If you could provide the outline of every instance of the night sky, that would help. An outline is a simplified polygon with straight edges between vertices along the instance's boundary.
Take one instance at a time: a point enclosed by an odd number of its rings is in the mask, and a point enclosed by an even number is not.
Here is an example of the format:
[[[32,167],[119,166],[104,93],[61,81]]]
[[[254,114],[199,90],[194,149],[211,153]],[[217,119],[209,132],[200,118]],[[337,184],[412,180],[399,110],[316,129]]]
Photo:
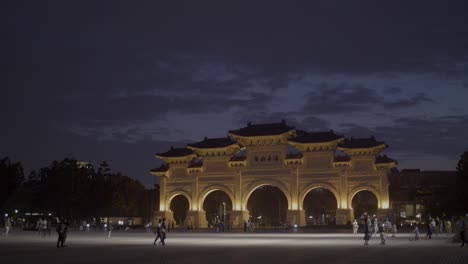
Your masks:
[[[153,154],[206,137],[224,137],[227,131],[245,126],[247,122],[279,122],[283,119],[298,128],[317,131],[332,129],[347,136],[364,137],[374,135],[390,145],[386,153],[399,162],[399,168],[454,170],[460,154],[468,148],[468,1],[331,1],[283,1],[282,5],[269,1],[241,4],[236,1],[213,1],[209,3],[201,1],[2,1],[0,9],[1,31],[1,114],[0,155],[22,161],[27,171],[48,165],[52,160],[73,157],[98,164],[103,160],[108,161],[113,169],[138,179],[148,186],[154,182],[148,171],[159,164]]]

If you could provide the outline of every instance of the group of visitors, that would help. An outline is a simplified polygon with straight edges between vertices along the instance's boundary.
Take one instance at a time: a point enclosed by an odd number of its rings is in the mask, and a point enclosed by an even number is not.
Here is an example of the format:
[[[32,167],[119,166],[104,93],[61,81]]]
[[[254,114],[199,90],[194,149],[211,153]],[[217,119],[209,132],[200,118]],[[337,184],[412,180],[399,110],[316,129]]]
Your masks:
[[[373,235],[380,234],[381,245],[385,245],[387,237],[391,234],[391,237],[396,237],[397,231],[397,226],[395,223],[391,223],[388,218],[381,221],[376,216],[371,217],[364,213],[363,219],[364,231],[365,236],[364,237],[365,242],[364,245],[368,245],[368,242]],[[353,234],[357,234],[358,228],[359,230],[359,225],[356,219],[352,222],[353,230]]]
[[[391,229],[393,234],[392,236],[395,236],[396,231],[396,227],[395,229],[393,229],[394,225],[390,225],[392,224],[386,219],[383,221],[378,221],[380,220],[376,217],[371,217],[366,214],[365,213],[363,217],[364,231],[364,245],[367,245],[373,234],[380,234],[380,244],[385,246],[386,242],[387,234]],[[355,229],[357,234],[357,230],[356,226],[357,224],[356,219],[353,223],[353,233]]]
[[[380,245],[386,245],[387,236],[391,233],[394,238],[397,233],[397,228],[396,224],[392,224],[388,219],[380,220],[376,216],[371,217],[364,213],[362,220],[364,231],[364,245],[369,245],[369,241],[373,235],[379,234],[380,238]],[[427,222],[427,231],[426,238],[431,240],[433,233],[441,233],[445,231],[447,233],[452,233],[452,223],[449,219],[441,220],[438,218],[429,218]],[[153,245],[159,241],[160,245],[165,246],[166,234],[171,229],[171,223],[174,228],[174,222],[168,221],[164,218],[159,220],[155,231],[156,235]],[[69,223],[65,218],[57,219],[57,223],[56,232],[58,233],[57,248],[63,248],[67,237]],[[454,224],[457,233],[457,237],[461,240],[461,248],[467,243],[465,237],[467,226],[465,217],[460,217]],[[44,237],[48,234],[50,237],[50,231],[51,221],[44,218],[39,218],[36,223],[36,227],[40,235]],[[255,222],[251,219],[243,222],[244,232],[254,232],[255,228]],[[4,224],[5,230],[3,234],[8,237],[12,225],[10,217],[4,217]],[[112,221],[110,219],[105,226],[108,238],[111,238],[112,232],[114,228]],[[411,233],[415,236],[409,240],[420,240],[420,230],[417,223]],[[353,230],[353,234],[357,234],[359,227],[358,221],[355,219],[352,224]]]
[[[363,215],[364,235],[364,245],[368,245],[369,241],[373,234],[380,234],[380,244],[385,246],[387,235],[391,232],[393,237],[395,237],[397,232],[397,228],[396,224],[392,224],[388,219],[381,221],[376,217],[371,217],[366,214]],[[443,233],[444,231],[448,234],[452,233],[452,224],[449,219],[443,220],[438,219],[440,218],[429,218],[426,225],[427,229],[427,233],[425,237],[428,239],[431,239],[433,234],[438,233]],[[457,221],[457,228],[461,242],[461,247],[468,243],[466,242],[465,233],[467,226],[465,217],[461,216]],[[420,225],[416,224],[411,232],[414,236],[409,239],[416,241],[420,239],[420,233],[419,226]],[[359,227],[357,220],[355,219],[352,224],[353,230],[353,234],[357,234]]]
[[[244,219],[243,228],[244,226],[244,232],[254,232],[255,230],[255,222],[251,219],[249,219],[247,223]]]
[[[36,223],[36,230],[39,232],[37,233],[43,237],[44,237],[47,235],[51,236],[51,220],[47,220],[46,218],[39,218]]]
[[[157,242],[158,239],[160,239],[160,241],[159,243],[163,246],[165,246],[166,232],[167,227],[166,224],[166,218],[162,218],[164,219],[159,219],[158,222],[155,234],[157,235],[153,243],[153,246],[155,246]]]

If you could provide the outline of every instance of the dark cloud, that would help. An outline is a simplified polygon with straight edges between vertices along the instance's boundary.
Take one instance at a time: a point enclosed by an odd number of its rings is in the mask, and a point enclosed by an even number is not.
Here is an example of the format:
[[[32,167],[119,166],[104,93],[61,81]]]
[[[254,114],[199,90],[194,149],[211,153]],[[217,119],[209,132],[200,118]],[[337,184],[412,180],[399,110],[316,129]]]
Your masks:
[[[425,94],[421,93],[406,99],[399,99],[395,101],[387,102],[383,104],[385,108],[391,109],[395,109],[413,107],[426,102],[435,102]]]
[[[421,158],[427,155],[442,156],[451,158],[455,161],[460,154],[468,149],[468,139],[466,135],[468,132],[468,116],[443,116],[441,117],[425,118],[411,117],[399,118],[395,119],[393,125],[372,127],[362,126],[350,123],[345,123],[340,126],[347,135],[360,137],[375,136],[382,140],[386,141],[390,146],[391,151],[399,153],[413,153]]]
[[[362,85],[342,83],[338,85],[323,83],[318,85],[316,90],[313,90],[307,93],[305,105],[299,110],[306,113],[325,114],[334,114],[358,112],[366,112],[382,106],[389,109],[396,109],[414,107],[426,102],[435,102],[424,93],[419,93],[408,98],[401,94],[401,89],[392,87],[393,94],[400,97],[396,99],[387,99],[385,96],[389,89],[385,89],[383,94],[378,93],[377,90],[366,87]]]
[[[317,90],[310,91],[306,96],[306,103],[301,110],[304,112],[322,114],[334,114],[346,112],[353,112],[365,110],[370,106],[383,101],[383,99],[376,91],[361,85],[353,85],[342,83],[336,86],[333,86],[326,83],[323,83],[319,85]]]
[[[401,94],[403,91],[404,90],[400,87],[390,86],[392,87],[389,87],[385,88],[384,92],[390,94]]]

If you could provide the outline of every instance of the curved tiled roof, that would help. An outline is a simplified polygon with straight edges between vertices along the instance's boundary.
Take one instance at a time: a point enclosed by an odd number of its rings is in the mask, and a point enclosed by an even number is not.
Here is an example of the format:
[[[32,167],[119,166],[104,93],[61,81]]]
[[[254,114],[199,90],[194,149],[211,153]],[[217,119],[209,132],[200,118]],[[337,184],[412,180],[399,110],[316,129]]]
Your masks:
[[[297,131],[297,136],[294,138],[289,139],[289,141],[300,143],[316,143],[329,142],[337,140],[343,138],[343,136],[335,134],[333,130],[332,130],[325,132],[309,132],[298,130]]]
[[[204,148],[223,148],[237,143],[228,137],[223,137],[225,138],[206,138],[202,141],[190,144],[187,145],[190,147],[203,149]]]
[[[189,164],[188,168],[199,168],[203,166],[203,162],[201,161],[193,161]]]
[[[357,138],[345,139],[341,144],[340,142],[339,147],[344,148],[371,148],[376,147],[381,145],[388,146],[382,141],[376,141],[375,137],[372,137],[368,138]]]
[[[161,166],[151,170],[151,172],[164,172],[169,170],[169,165],[167,164],[162,164]]]
[[[335,162],[348,162],[350,161],[350,157],[346,155],[342,155],[338,156],[335,156],[334,161]]]
[[[291,153],[286,155],[286,159],[299,159],[303,157],[303,154],[301,153]]]
[[[248,123],[249,124],[245,127],[237,130],[233,130],[229,131],[229,133],[240,136],[246,136],[244,137],[253,136],[261,136],[276,135],[280,135],[290,131],[294,129],[294,127],[292,126],[288,126],[284,120],[283,122],[279,123],[258,124],[254,124]]]
[[[162,153],[155,154],[158,156],[165,157],[182,157],[190,155],[195,153],[193,151],[187,148],[176,148],[170,147],[172,148],[169,151]]]
[[[377,163],[397,163],[397,161],[388,157],[385,155],[380,155],[376,157],[375,162],[375,163],[379,164]]]
[[[234,156],[230,158],[230,161],[245,161],[246,159],[246,157],[244,156]]]

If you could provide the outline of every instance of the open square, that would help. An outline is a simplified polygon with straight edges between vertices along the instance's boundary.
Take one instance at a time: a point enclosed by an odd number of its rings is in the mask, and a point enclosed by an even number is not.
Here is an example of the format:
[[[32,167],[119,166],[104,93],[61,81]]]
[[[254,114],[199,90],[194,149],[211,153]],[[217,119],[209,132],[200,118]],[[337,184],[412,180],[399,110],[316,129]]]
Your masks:
[[[458,243],[449,243],[447,235],[437,235],[431,240],[409,241],[409,234],[400,234],[395,238],[388,237],[386,246],[380,245],[380,240],[377,235],[370,240],[369,246],[364,246],[362,235],[323,233],[325,234],[298,233],[169,233],[166,247],[152,245],[154,238],[154,234],[135,231],[130,233],[124,232],[116,232],[110,240],[103,232],[71,232],[66,243],[67,247],[58,249],[55,245],[57,237],[55,234],[43,238],[35,233],[29,232],[14,233],[7,237],[0,237],[0,252],[3,264],[18,263],[171,263],[336,263],[468,263],[468,247],[460,248]]]

